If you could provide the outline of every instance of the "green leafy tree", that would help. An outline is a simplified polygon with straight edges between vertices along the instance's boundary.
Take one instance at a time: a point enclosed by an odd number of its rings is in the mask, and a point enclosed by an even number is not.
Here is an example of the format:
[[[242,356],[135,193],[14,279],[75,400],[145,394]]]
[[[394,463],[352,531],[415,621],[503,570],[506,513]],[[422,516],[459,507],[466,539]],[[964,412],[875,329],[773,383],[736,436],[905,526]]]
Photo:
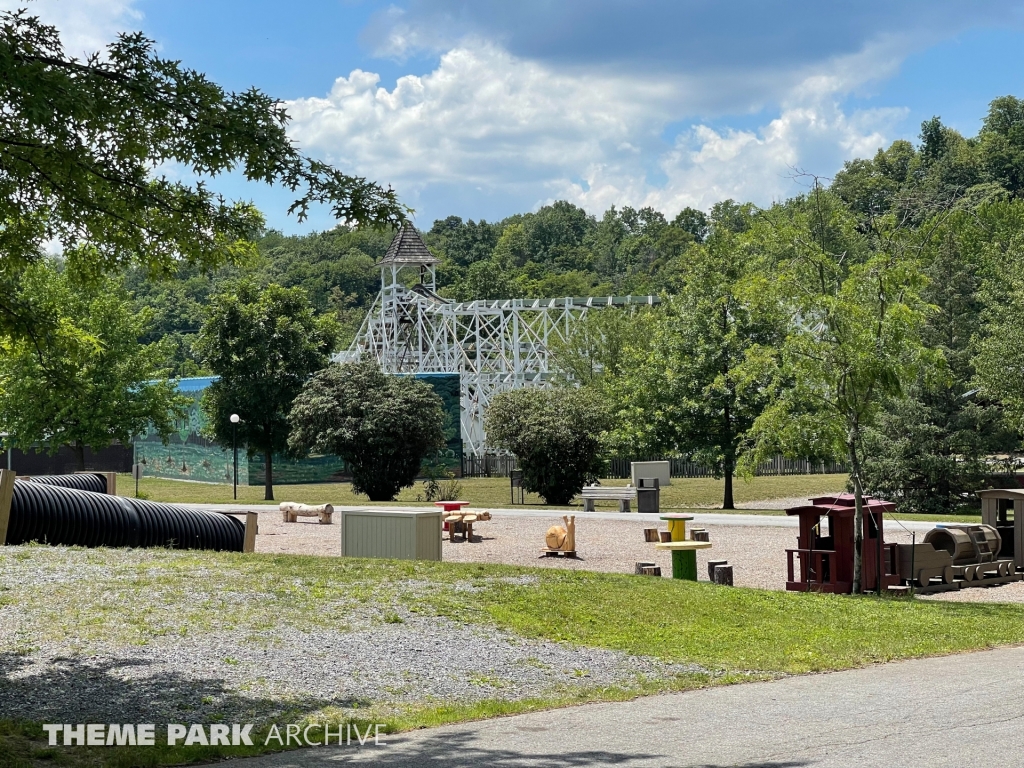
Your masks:
[[[775,355],[769,349],[755,364],[775,368],[774,398],[750,428],[754,446],[745,458],[752,462],[777,454],[844,458],[849,463],[855,499],[855,540],[853,592],[861,591],[864,486],[863,449],[864,430],[873,425],[886,401],[903,396],[904,389],[939,358],[924,346],[920,337],[928,309],[920,294],[926,281],[917,263],[900,246],[900,233],[874,247],[856,229],[856,219],[837,197],[816,185],[808,197],[770,210],[758,217],[749,243],[766,257],[762,274],[749,282],[749,294],[777,302],[789,314],[790,326]]]
[[[273,500],[273,457],[275,453],[288,453],[288,415],[293,402],[310,376],[327,365],[337,334],[337,324],[331,316],[316,317],[303,290],[272,285],[261,290],[252,281],[242,281],[234,290],[214,296],[194,346],[205,367],[219,378],[206,390],[202,402],[212,436],[223,446],[231,445],[235,433],[229,416],[236,414],[242,419],[237,426],[237,440],[245,445],[249,458],[262,454],[265,462],[265,499]]]
[[[454,267],[454,273],[477,261],[488,259],[496,246],[503,229],[500,224],[490,224],[483,220],[476,222],[471,220],[464,222],[459,216],[450,216],[445,219],[435,221],[430,231],[424,234],[426,244],[444,258],[450,269]]]
[[[585,483],[598,479],[604,467],[602,438],[611,425],[607,407],[601,395],[592,389],[561,388],[548,390],[522,389],[501,393],[490,402],[485,419],[485,428],[489,445],[509,451],[516,456],[523,474],[523,486],[527,491],[537,493],[549,504],[565,505],[580,493]]]
[[[652,324],[652,315],[647,311],[632,312],[627,309],[607,308],[590,311],[575,324],[571,333],[565,340],[552,336],[548,342],[552,366],[562,383],[590,386],[599,385],[620,374],[626,362],[626,355],[638,344],[646,352]]]
[[[578,249],[594,226],[594,220],[584,209],[564,200],[542,207],[534,213],[510,217],[502,231],[504,238],[509,226],[522,225],[528,237],[524,250],[535,261],[571,270],[580,268]]]
[[[50,240],[64,244],[71,273],[87,277],[140,261],[152,274],[171,274],[182,261],[207,267],[253,255],[252,240],[262,228],[262,217],[251,204],[229,202],[200,182],[189,186],[154,170],[164,164],[178,164],[204,179],[237,169],[249,180],[281,185],[297,195],[289,210],[302,220],[312,204],[327,204],[339,220],[364,224],[398,223],[407,213],[392,191],[302,156],[286,133],[287,114],[280,102],[255,89],[230,94],[201,74],[156,55],[154,43],[138,33],[122,35],[104,51],[80,60],[66,55],[57,30],[23,11],[0,11],[0,221],[0,278],[11,281],[19,267],[34,259],[41,243]],[[15,309],[0,299],[1,321]],[[80,241],[92,244],[90,249],[75,248]]]
[[[984,280],[989,271],[987,250],[1000,240],[985,221],[991,217],[987,210],[976,215],[960,210],[935,231],[921,249],[927,283],[922,290],[922,299],[933,307],[921,332],[922,343],[943,355],[947,368],[945,377],[921,377],[907,388],[905,397],[888,401],[872,427],[865,429],[864,469],[866,490],[873,495],[899,502],[902,510],[925,513],[950,513],[972,503],[971,494],[983,486],[986,475],[992,473],[986,458],[993,454],[1013,451],[1020,438],[1005,426],[1002,408],[985,393],[977,391],[975,363],[982,334],[985,305]],[[1016,203],[1008,207],[1024,210],[1024,205]],[[1002,264],[1005,257],[1001,252],[995,261]]]
[[[773,348],[781,339],[784,326],[776,305],[748,300],[741,288],[753,265],[731,230],[718,228],[705,243],[690,250],[686,276],[678,294],[668,300],[654,322],[649,343],[628,345],[625,358],[607,384],[609,399],[617,404],[615,442],[635,455],[671,454],[688,456],[724,479],[723,509],[734,509],[733,481],[743,440],[768,402],[766,375],[752,375],[746,359],[752,349]]]
[[[710,222],[707,215],[701,211],[690,207],[686,207],[680,211],[672,222],[675,227],[684,231],[690,235],[694,242],[700,243],[704,241],[710,232]]]
[[[445,446],[445,427],[442,401],[429,385],[412,377],[385,375],[372,360],[328,367],[312,377],[295,400],[289,418],[292,429],[289,441],[292,450],[298,452],[315,451],[338,456],[344,460],[352,473],[353,491],[367,494],[372,501],[391,501],[401,489],[413,485],[424,459]]]
[[[191,346],[202,324],[204,310],[212,295],[221,292],[244,275],[260,283],[303,288],[316,313],[334,312],[342,329],[339,346],[346,347],[358,329],[379,286],[379,273],[373,259],[384,256],[393,232],[370,228],[356,229],[340,226],[328,231],[302,236],[285,236],[276,231],[269,231],[257,241],[258,256],[239,267],[228,265],[207,273],[194,266],[181,265],[172,279],[153,281],[144,269],[136,267],[126,271],[126,284],[140,307],[152,311],[154,319],[147,340],[166,338],[173,342],[167,366],[180,376],[204,375],[204,371]]]
[[[492,254],[491,259],[507,267],[522,267],[530,258],[530,239],[527,231],[523,224],[517,222],[506,227],[499,239]]]
[[[465,277],[459,286],[453,291],[453,297],[463,301],[507,299],[520,295],[510,277],[515,273],[509,265],[496,258],[492,258],[475,262],[467,268]]]
[[[996,182],[1012,194],[1019,196],[1024,192],[1024,101],[1012,96],[1003,96],[992,101],[980,134],[980,148],[981,160],[992,181]]]
[[[60,265],[47,259],[28,266],[20,275],[15,292],[6,298],[19,307],[19,317],[32,317],[25,332],[4,337],[0,354],[0,422],[14,444],[26,448],[36,443],[45,445],[52,454],[65,444],[75,449],[78,469],[85,470],[85,448],[101,449],[116,440],[129,445],[134,437],[151,428],[164,438],[171,434],[183,404],[173,385],[161,377],[160,365],[166,353],[159,343],[144,345],[138,341],[146,332],[151,313],[136,312],[125,290],[115,283],[84,290]]]
[[[1011,428],[1024,432],[1024,381],[1018,373],[1024,369],[1024,239],[1020,236],[1024,229],[1024,203],[1015,200],[982,205],[976,213],[977,225],[974,240],[977,247],[983,250],[987,267],[982,291],[985,304],[982,314],[984,326],[979,335],[977,355],[974,359],[975,373],[974,383],[982,395],[1001,404]]]
[[[876,217],[885,215],[893,208],[897,195],[914,181],[912,174],[921,167],[921,159],[910,141],[899,140],[886,149],[879,149],[873,159],[856,159],[846,162],[831,185],[831,191],[836,194],[865,222],[872,222]],[[941,127],[936,129],[932,122],[938,122],[937,118],[925,123],[922,129],[924,136],[934,136],[937,130],[941,135]],[[944,146],[931,149],[940,158],[944,151]]]

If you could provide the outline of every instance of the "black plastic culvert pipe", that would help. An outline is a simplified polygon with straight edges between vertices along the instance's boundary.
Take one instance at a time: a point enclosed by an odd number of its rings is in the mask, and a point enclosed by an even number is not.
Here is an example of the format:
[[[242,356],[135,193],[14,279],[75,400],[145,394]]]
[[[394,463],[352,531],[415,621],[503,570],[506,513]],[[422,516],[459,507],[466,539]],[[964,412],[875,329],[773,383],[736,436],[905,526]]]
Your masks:
[[[232,516],[166,504],[115,496],[40,482],[15,480],[6,544],[16,545],[34,541],[47,544],[92,547],[163,547],[233,551],[242,551],[244,543],[244,524]]]
[[[36,475],[26,478],[32,482],[70,488],[99,493],[107,493],[106,477],[101,474],[91,473],[81,474],[51,475]]]

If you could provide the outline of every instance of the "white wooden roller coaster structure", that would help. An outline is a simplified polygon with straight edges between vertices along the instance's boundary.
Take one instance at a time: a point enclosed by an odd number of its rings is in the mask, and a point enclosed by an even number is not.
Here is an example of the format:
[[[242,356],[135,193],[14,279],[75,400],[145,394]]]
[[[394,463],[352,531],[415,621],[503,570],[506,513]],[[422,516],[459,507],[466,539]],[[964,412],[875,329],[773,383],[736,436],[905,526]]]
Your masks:
[[[430,252],[413,226],[405,226],[399,231],[379,265],[381,272],[381,289],[348,351],[334,355],[336,363],[368,356],[376,360],[385,372],[396,374],[458,374],[460,378],[461,425],[464,453],[479,456],[487,450],[483,416],[492,398],[498,393],[518,388],[549,386],[551,377],[549,343],[554,339],[567,341],[579,321],[592,309],[659,303],[658,296],[573,297],[534,299],[481,300],[454,302],[436,294],[436,267],[439,262]]]

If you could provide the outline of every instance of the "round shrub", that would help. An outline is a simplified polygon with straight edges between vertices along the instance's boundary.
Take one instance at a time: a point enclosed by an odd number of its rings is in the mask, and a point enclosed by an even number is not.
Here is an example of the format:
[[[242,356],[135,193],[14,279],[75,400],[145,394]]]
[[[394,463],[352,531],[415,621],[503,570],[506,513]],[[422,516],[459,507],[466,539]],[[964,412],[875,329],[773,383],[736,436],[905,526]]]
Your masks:
[[[492,400],[485,418],[488,444],[508,450],[516,456],[523,474],[523,485],[526,490],[538,494],[549,504],[566,505],[582,490],[585,483],[592,482],[603,472],[602,436],[611,426],[610,415],[603,399],[591,389],[523,389],[502,393]]]

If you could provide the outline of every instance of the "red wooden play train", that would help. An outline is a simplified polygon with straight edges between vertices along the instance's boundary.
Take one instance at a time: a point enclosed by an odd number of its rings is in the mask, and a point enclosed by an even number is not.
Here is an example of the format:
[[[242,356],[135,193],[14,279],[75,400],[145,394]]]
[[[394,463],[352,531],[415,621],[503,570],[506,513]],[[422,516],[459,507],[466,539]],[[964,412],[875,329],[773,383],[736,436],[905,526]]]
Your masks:
[[[862,589],[870,591],[891,590],[912,586],[919,592],[945,591],[966,587],[995,585],[1024,579],[1016,564],[1014,546],[1016,538],[1004,535],[1006,531],[1024,525],[1024,517],[1008,521],[1004,511],[1001,528],[991,524],[943,524],[927,532],[920,543],[906,544],[886,543],[884,539],[884,515],[895,510],[894,503],[867,497],[863,500]],[[850,493],[811,499],[809,504],[787,510],[787,514],[799,518],[798,547],[787,551],[787,590],[852,593],[854,561],[854,497]]]

